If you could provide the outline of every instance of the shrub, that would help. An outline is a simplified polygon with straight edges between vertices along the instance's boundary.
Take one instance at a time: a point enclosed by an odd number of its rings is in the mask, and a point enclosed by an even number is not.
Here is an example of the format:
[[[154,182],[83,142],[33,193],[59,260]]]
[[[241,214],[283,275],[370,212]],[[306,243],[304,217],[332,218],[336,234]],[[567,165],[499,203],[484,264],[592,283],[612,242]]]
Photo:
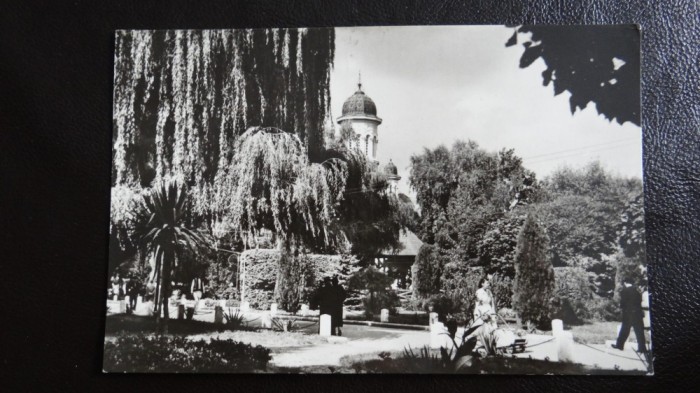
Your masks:
[[[379,313],[381,309],[386,308],[390,313],[395,314],[397,308],[400,304],[400,300],[397,294],[389,288],[393,280],[385,274],[375,268],[370,266],[352,276],[348,281],[348,285],[351,290],[366,291],[366,295],[362,298],[367,318],[372,318],[374,314]]]
[[[484,272],[482,268],[469,266],[466,262],[458,261],[446,264],[443,274],[442,287],[442,292],[452,300],[452,313],[456,319],[463,321],[469,321],[472,317],[475,301],[475,295],[478,285],[479,280],[484,276]]]
[[[148,337],[140,335],[120,335],[115,342],[105,342],[103,369],[108,372],[159,372],[163,373],[196,372],[226,373],[235,372],[251,372],[257,370],[265,370],[270,359],[270,350],[263,347],[240,343],[230,340],[190,341],[183,337],[176,337],[160,336]]]
[[[420,248],[411,269],[412,271],[412,276],[414,296],[421,298],[427,297],[440,291],[440,280],[443,268],[440,257],[435,246],[427,244],[423,244]]]
[[[560,267],[554,268],[555,276],[555,287],[551,313],[552,318],[557,318],[568,324],[580,324],[592,317],[591,310],[595,296],[594,284],[592,283],[593,275],[578,267]]]
[[[228,311],[223,313],[225,322],[222,329],[235,331],[240,330],[251,330],[248,326],[249,320],[246,319],[243,313],[241,313],[239,309],[235,308],[229,308]]]

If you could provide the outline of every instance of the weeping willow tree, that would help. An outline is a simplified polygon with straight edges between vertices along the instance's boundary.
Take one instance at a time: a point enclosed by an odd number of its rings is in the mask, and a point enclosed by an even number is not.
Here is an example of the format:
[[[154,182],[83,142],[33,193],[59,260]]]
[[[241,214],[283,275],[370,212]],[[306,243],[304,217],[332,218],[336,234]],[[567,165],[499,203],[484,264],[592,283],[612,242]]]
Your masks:
[[[336,211],[343,197],[349,173],[349,162],[334,156],[319,163],[310,162],[305,147],[298,136],[275,128],[254,127],[247,131],[239,140],[237,160],[232,166],[225,184],[230,185],[230,204],[228,208],[232,226],[242,235],[245,244],[251,244],[264,230],[276,234],[278,248],[281,254],[274,296],[284,309],[296,309],[304,284],[303,269],[298,256],[301,247],[315,249],[337,246],[345,240],[339,226],[340,221]]]
[[[175,179],[186,185],[189,191],[187,209],[191,226],[207,225],[210,232],[215,232],[230,199],[222,190],[231,188],[226,183],[230,166],[236,161],[238,139],[250,126],[274,126],[292,132],[302,144],[305,155],[314,161],[322,152],[324,143],[323,126],[328,122],[330,99],[329,87],[334,47],[334,29],[250,29],[246,30],[164,31],[118,31],[115,38],[111,244],[110,260],[122,260],[135,251],[133,231],[133,207],[156,181]]]

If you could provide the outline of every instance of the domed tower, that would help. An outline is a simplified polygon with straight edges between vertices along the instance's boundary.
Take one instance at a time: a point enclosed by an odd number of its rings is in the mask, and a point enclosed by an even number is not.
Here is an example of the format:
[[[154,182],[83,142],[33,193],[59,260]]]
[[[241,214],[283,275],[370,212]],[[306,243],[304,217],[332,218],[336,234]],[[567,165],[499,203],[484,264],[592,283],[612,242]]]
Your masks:
[[[387,177],[389,184],[389,190],[395,194],[398,194],[398,183],[401,178],[398,174],[397,167],[393,163],[391,158],[388,163],[384,166],[384,172]]]
[[[351,128],[355,134],[354,138],[347,141],[348,145],[362,151],[371,162],[377,162],[377,157],[378,133],[377,129],[378,125],[382,123],[382,119],[377,116],[377,110],[374,101],[363,92],[361,81],[358,81],[358,90],[344,102],[342,109],[342,114],[337,121],[341,128],[341,133],[343,128]]]

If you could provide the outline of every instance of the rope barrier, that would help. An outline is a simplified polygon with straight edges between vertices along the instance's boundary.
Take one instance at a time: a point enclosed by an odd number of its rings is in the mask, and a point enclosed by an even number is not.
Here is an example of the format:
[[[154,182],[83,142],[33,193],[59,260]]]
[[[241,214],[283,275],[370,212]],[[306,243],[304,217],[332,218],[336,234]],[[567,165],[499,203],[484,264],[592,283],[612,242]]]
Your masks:
[[[599,352],[605,353],[609,355],[630,360],[637,361],[637,360],[644,362],[641,358],[638,357],[637,359],[625,356],[619,355],[602,350],[591,346],[584,343],[579,343],[579,344]]]

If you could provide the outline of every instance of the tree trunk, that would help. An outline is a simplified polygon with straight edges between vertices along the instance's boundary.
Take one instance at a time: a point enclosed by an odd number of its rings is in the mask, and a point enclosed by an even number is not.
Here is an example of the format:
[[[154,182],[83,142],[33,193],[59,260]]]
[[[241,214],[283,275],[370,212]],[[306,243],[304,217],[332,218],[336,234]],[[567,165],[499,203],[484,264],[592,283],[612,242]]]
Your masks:
[[[162,334],[168,334],[169,310],[169,295],[171,291],[170,289],[171,271],[171,266],[173,254],[170,250],[163,253],[161,281],[161,293],[163,309],[162,330]]]
[[[274,298],[284,310],[291,312],[296,312],[299,305],[301,294],[303,273],[297,250],[293,248],[289,241],[279,241],[277,247],[280,253],[280,257],[274,294]]]

